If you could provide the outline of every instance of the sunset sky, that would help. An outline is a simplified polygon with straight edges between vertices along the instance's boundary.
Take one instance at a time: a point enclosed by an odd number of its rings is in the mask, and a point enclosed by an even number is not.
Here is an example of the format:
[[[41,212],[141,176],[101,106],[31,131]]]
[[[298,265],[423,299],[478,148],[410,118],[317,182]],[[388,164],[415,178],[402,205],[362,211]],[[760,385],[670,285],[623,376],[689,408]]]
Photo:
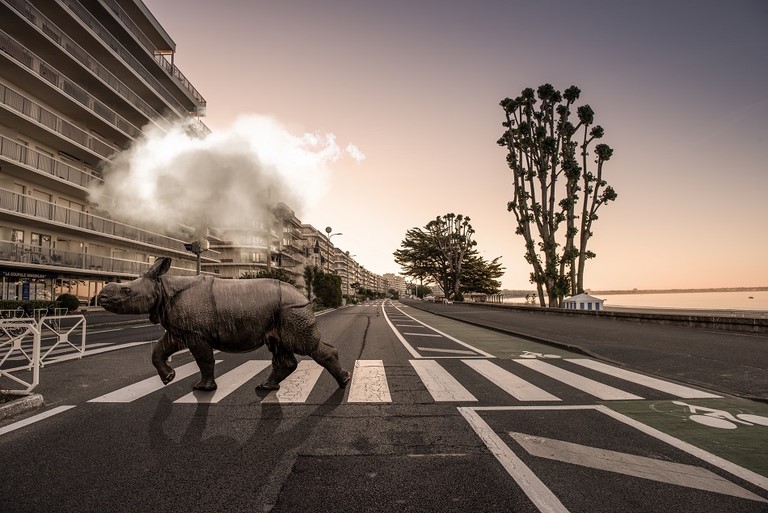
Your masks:
[[[240,115],[270,115],[294,133],[334,133],[339,146],[354,145],[367,157],[359,163],[348,157],[331,164],[325,194],[309,205],[292,205],[302,222],[344,233],[332,240],[373,273],[400,272],[392,257],[408,229],[450,212],[469,215],[483,257],[502,256],[504,288],[531,289],[521,238],[514,233],[514,216],[505,210],[513,190],[504,150],[496,144],[504,119],[499,100],[519,95],[522,89],[550,83],[561,91],[574,84],[583,91],[578,104],[590,104],[614,154],[604,174],[619,196],[601,210],[590,246],[598,257],[587,264],[585,284],[589,289],[674,288],[768,286],[768,1],[704,1],[390,0],[143,0],[177,44],[176,64],[208,101],[205,122],[214,132],[228,129]]]

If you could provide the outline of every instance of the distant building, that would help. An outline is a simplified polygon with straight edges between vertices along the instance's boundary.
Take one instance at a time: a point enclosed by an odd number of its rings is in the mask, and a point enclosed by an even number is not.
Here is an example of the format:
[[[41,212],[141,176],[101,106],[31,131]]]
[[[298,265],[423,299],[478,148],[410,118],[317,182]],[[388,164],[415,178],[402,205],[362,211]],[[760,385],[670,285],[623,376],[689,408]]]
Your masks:
[[[597,311],[603,310],[603,305],[605,300],[597,298],[587,294],[583,293],[572,297],[566,298],[564,301],[564,308],[574,310]]]

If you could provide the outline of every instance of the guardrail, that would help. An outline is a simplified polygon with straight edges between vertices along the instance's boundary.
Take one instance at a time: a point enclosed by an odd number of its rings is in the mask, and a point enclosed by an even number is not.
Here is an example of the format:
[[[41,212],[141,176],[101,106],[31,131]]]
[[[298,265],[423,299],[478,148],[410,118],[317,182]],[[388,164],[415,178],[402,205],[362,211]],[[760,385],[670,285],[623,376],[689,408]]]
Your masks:
[[[46,365],[82,357],[85,352],[86,330],[86,321],[84,315],[52,315],[38,317],[4,318],[0,319],[0,378],[6,378],[22,388],[16,389],[2,389],[6,393],[28,394],[40,383],[40,369]],[[42,339],[44,334],[53,334],[56,341],[42,354]],[[54,355],[53,351],[62,346],[75,350],[62,355]],[[6,362],[12,362],[19,359],[23,364],[5,367]]]

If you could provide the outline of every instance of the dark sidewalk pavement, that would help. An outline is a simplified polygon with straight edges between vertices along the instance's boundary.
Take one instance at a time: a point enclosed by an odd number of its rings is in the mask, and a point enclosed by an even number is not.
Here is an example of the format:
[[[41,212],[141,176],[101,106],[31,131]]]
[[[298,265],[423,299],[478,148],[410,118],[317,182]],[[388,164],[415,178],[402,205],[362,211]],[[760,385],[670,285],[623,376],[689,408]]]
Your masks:
[[[404,304],[447,317],[577,351],[620,366],[664,378],[746,398],[768,401],[768,335],[746,334],[609,319],[593,316],[557,315],[531,311],[510,310],[473,304],[448,304],[411,300],[401,300]]]

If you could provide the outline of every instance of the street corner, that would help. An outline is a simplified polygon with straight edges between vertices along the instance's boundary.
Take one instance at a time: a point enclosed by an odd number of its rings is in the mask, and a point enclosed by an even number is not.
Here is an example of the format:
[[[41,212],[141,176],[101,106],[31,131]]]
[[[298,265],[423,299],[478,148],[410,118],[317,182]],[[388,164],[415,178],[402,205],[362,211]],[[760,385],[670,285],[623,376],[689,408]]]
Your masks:
[[[768,405],[763,403],[740,398],[727,397],[714,399],[690,399],[647,401],[623,401],[613,402],[606,406],[637,421],[753,471],[768,478]]]
[[[464,407],[458,409],[478,436],[534,504],[542,511],[765,511],[768,506],[768,479],[763,475],[602,405],[546,406]],[[743,413],[751,421],[758,420],[753,413]]]

